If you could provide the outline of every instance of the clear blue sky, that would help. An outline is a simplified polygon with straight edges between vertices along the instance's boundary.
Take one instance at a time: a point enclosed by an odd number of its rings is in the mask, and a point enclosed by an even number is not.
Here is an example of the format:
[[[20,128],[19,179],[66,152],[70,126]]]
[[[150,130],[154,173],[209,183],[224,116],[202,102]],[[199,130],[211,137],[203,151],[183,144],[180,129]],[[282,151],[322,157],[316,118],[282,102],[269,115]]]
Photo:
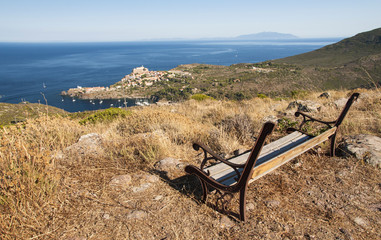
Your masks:
[[[175,0],[138,0],[134,1],[126,0],[0,0],[0,41],[124,41],[169,38],[191,38],[232,37],[240,35],[269,31],[293,34],[300,37],[349,37],[358,33],[381,27],[381,0],[274,0],[270,1],[240,0],[191,0],[187,1]]]

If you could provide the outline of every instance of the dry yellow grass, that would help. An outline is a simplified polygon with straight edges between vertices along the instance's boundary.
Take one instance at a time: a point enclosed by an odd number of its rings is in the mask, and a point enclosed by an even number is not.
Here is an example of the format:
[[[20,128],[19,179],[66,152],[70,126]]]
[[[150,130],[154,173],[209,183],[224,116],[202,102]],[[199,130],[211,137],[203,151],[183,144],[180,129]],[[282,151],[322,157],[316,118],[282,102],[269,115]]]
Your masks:
[[[249,220],[244,223],[236,223],[230,228],[222,228],[220,220],[224,215],[203,204],[199,204],[197,197],[199,190],[197,181],[180,173],[177,179],[164,179],[142,195],[124,191],[116,192],[107,185],[114,175],[141,172],[152,172],[154,163],[166,157],[173,157],[195,165],[200,158],[191,146],[196,141],[207,143],[212,149],[227,155],[240,148],[247,149],[251,147],[266,116],[273,115],[281,118],[291,100],[256,99],[240,102],[206,100],[201,102],[193,100],[167,106],[154,106],[132,109],[132,115],[106,123],[80,125],[77,120],[61,117],[43,117],[0,130],[0,239],[69,239],[73,237],[84,237],[88,239],[145,239],[196,239],[307,238],[325,238],[324,231],[330,239],[340,236],[343,240],[348,237],[375,239],[380,236],[379,232],[380,222],[379,213],[366,209],[365,205],[370,202],[376,204],[380,202],[379,170],[353,160],[306,154],[296,160],[290,165],[265,177],[250,187],[248,199],[255,207],[249,215]],[[381,137],[381,97],[378,91],[360,90],[361,98],[351,109],[340,130],[340,135],[367,133]],[[87,133],[99,133],[103,138],[104,154],[96,156],[67,156],[74,161],[67,161],[54,157]],[[334,120],[340,112],[331,102],[349,95],[349,91],[332,91],[330,99],[318,98],[319,93],[311,93],[304,98],[325,104],[325,108],[316,116]],[[149,213],[144,220],[126,219],[126,214],[136,209],[141,209]],[[356,216],[368,219],[368,226],[358,226],[352,222]],[[267,201],[278,201],[279,207],[272,206]],[[355,207],[345,206],[357,200]],[[272,138],[278,137],[284,133],[276,132]],[[104,219],[104,214],[109,214],[112,218]],[[232,210],[236,210],[237,204],[233,203]],[[152,200],[159,195],[162,200]],[[331,201],[331,205],[319,200]]]

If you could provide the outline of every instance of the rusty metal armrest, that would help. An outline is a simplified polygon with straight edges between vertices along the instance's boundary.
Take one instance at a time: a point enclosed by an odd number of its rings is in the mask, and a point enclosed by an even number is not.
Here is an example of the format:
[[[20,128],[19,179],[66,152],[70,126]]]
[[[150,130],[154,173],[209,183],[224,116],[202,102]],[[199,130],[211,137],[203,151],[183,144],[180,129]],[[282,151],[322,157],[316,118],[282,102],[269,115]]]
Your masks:
[[[240,177],[240,173],[238,170],[238,168],[242,168],[246,165],[244,164],[236,164],[228,161],[217,154],[215,152],[205,145],[200,143],[195,143],[194,142],[193,147],[197,152],[200,148],[203,150],[204,154],[204,158],[201,164],[200,169],[203,170],[205,166],[205,165],[208,161],[209,160],[216,160],[221,162],[233,168],[236,173],[238,177]],[[209,171],[208,170],[207,175],[210,175]],[[208,157],[208,154],[212,156]]]
[[[321,123],[327,125],[328,128],[332,128],[331,124],[334,124],[338,121],[324,121],[313,117],[303,112],[298,111],[296,112],[295,113],[295,117],[303,116],[303,120],[302,122],[299,126],[299,129],[292,128],[288,128],[287,131],[288,132],[298,131],[302,133],[307,135],[311,136],[313,136],[301,130],[305,123],[306,124],[308,122],[316,122]]]
[[[208,173],[205,172],[197,167],[192,165],[189,165],[185,167],[185,171],[189,174],[193,174],[195,175],[203,181],[211,186],[225,191],[228,190],[232,189],[232,187],[231,186],[227,186],[223,184],[218,182],[214,179],[210,177]],[[206,185],[204,184],[202,184],[204,189],[204,201],[206,198]]]
[[[318,122],[324,124],[325,124],[330,128],[332,128],[333,127],[329,124],[333,124],[336,123],[336,120],[332,121],[324,121],[313,117],[303,112],[297,111],[295,114],[296,117],[299,117],[301,114],[303,117],[303,121],[301,126],[300,127],[305,124],[305,123],[310,121],[311,122]]]

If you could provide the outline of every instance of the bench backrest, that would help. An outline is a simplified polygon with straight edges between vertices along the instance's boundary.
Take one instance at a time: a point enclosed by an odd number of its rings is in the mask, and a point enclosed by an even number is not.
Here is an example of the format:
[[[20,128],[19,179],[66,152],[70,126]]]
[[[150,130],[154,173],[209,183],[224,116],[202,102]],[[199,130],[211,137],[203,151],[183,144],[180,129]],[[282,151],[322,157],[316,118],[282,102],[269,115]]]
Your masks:
[[[339,127],[348,112],[349,109],[355,100],[357,100],[359,96],[359,93],[353,93],[349,99],[348,100],[345,106],[340,115],[336,121],[335,125],[333,126]]]
[[[263,146],[268,135],[270,135],[274,129],[275,125],[274,123],[270,122],[266,122],[263,127],[261,131],[260,135],[255,144],[249,156],[242,173],[237,183],[238,186],[242,186],[242,184],[246,184],[250,179],[252,175],[253,170],[257,160],[261,152]]]

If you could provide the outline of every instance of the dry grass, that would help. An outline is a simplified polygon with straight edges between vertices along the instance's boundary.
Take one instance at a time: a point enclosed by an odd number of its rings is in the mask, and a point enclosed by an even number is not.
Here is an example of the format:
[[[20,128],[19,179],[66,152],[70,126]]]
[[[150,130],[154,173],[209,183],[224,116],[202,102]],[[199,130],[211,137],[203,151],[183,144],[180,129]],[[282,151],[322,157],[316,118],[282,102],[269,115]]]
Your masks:
[[[187,163],[198,164],[199,157],[190,145],[196,141],[206,143],[213,149],[227,156],[237,149],[247,149],[251,147],[263,123],[263,118],[270,115],[284,117],[289,101],[257,98],[248,101],[236,102],[206,100],[201,102],[192,100],[168,106],[154,106],[132,109],[132,115],[106,123],[80,125],[77,120],[59,117],[44,117],[2,129],[0,135],[0,239],[71,239],[78,236],[87,239],[299,239],[380,239],[380,189],[380,171],[353,159],[333,158],[312,153],[305,154],[291,163],[255,182],[249,189],[248,202],[255,208],[249,211],[248,221],[243,223],[233,222],[232,227],[222,227],[221,220],[225,215],[198,201],[199,188],[197,180],[181,172],[170,179],[164,178],[142,193],[135,193],[129,188],[116,190],[108,185],[112,177],[119,174],[152,172],[155,163],[165,157],[174,157]],[[361,90],[362,96],[361,101],[353,106],[341,128],[341,135],[365,133],[381,136],[381,100],[379,91]],[[103,139],[103,154],[92,156],[67,156],[71,161],[54,157],[87,133],[99,133]],[[304,98],[320,102],[326,106],[319,115],[326,119],[334,119],[339,114],[332,102],[343,97],[348,97],[350,92],[331,92],[332,99],[320,99],[317,93],[312,93]],[[136,210],[143,210],[148,215],[141,219],[129,219],[127,215]],[[359,218],[366,221],[365,226],[357,223]],[[231,210],[236,211],[239,204],[233,203]],[[282,133],[276,132],[273,137],[279,137]]]

